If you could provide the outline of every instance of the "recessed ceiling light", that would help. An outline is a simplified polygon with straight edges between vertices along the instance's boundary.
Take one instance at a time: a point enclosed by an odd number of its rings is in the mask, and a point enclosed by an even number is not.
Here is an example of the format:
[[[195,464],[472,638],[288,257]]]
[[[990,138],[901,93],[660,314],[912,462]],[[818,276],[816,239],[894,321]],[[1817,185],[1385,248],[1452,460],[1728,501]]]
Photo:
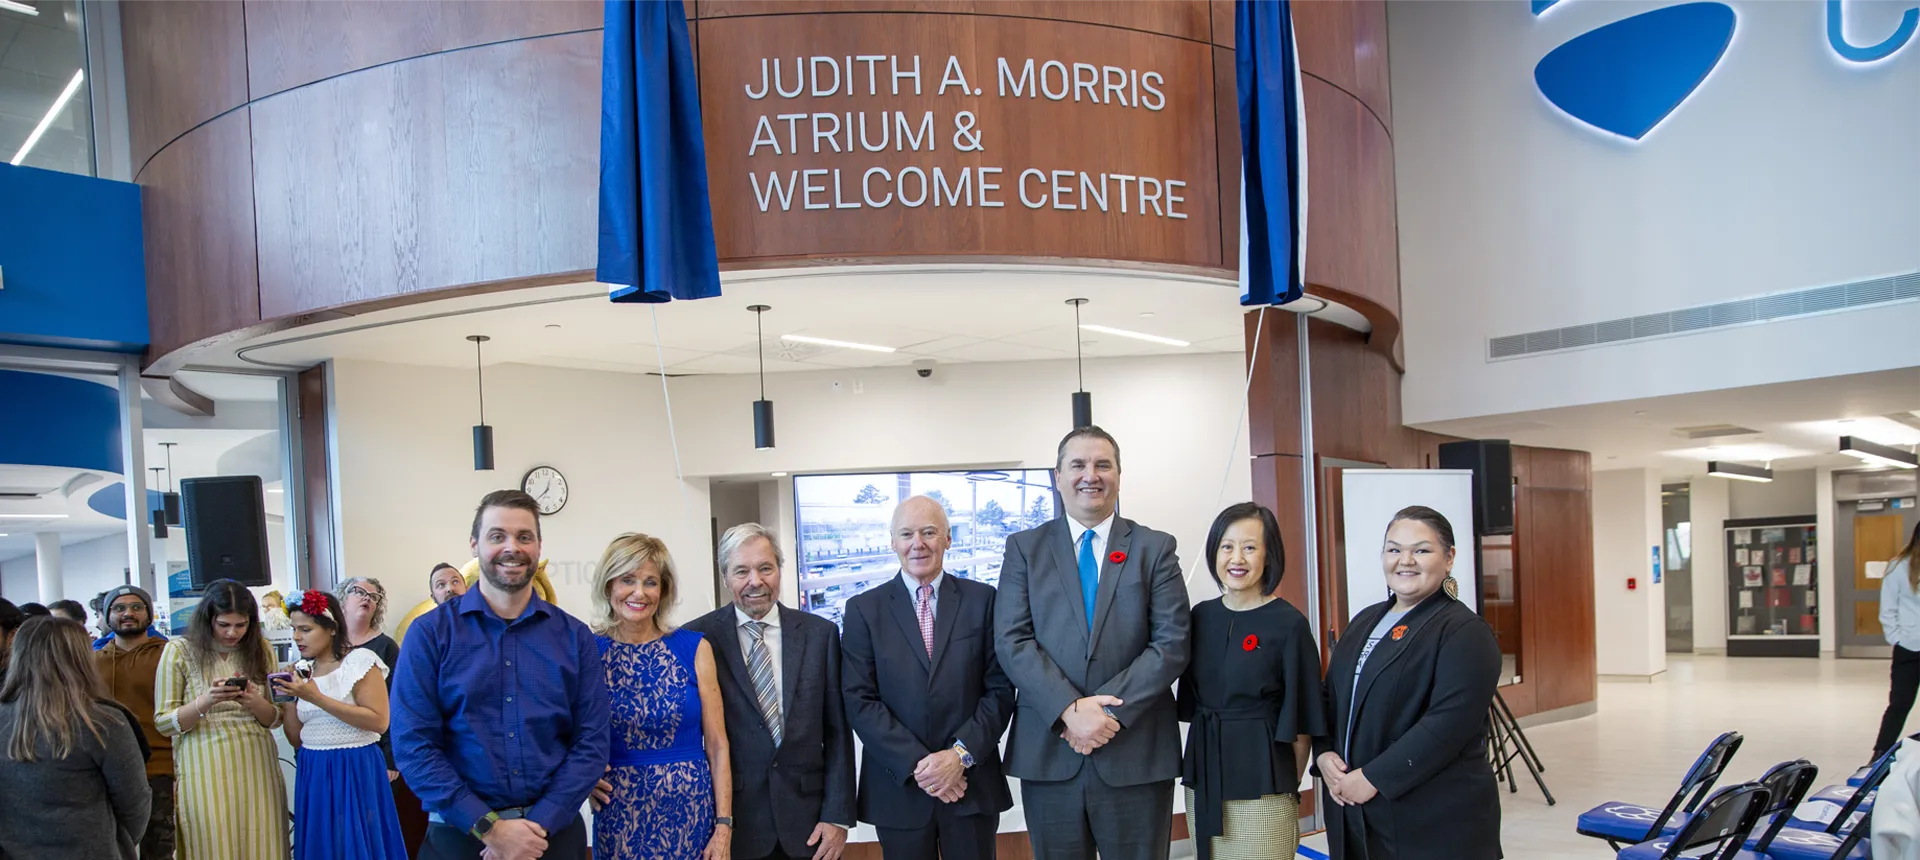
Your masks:
[[[784,471],[777,471],[772,473],[771,471],[770,476],[775,478],[784,477],[788,476],[789,473]]]
[[[16,12],[30,16],[36,16],[40,13],[36,7],[13,0],[0,0],[0,9]]]
[[[1124,337],[1171,346],[1182,347],[1190,346],[1190,342],[1165,337],[1099,325],[1082,323],[1079,327],[1084,330],[1092,331]]]
[[[559,324],[546,324],[543,328],[550,330],[558,330],[563,327]]]
[[[1755,482],[1772,482],[1773,473],[1770,467],[1757,467],[1734,463],[1717,461],[1708,463],[1707,474],[1711,476]]]
[[[824,346],[883,353],[893,353],[897,350],[892,347],[790,334],[782,335],[781,340]]]

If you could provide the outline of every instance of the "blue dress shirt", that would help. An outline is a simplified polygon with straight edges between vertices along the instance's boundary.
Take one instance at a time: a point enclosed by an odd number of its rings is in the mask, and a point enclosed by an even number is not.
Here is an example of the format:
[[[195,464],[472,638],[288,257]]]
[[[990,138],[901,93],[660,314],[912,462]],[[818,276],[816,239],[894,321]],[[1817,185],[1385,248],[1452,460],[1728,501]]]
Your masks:
[[[586,625],[535,595],[519,618],[506,622],[492,611],[478,587],[418,618],[408,630],[392,687],[392,741],[398,768],[425,807],[464,832],[491,811],[526,807],[525,817],[553,833],[570,824],[609,762],[610,710],[602,661],[593,635]]]

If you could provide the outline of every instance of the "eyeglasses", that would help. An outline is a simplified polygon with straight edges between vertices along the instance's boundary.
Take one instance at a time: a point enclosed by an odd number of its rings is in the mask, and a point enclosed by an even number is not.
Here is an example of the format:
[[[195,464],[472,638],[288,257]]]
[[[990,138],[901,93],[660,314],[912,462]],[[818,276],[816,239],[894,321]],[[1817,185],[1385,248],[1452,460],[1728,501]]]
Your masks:
[[[137,611],[143,612],[147,610],[146,606],[142,604],[124,604],[114,606],[109,608],[109,614],[130,614]]]
[[[378,603],[384,601],[384,595],[380,593],[369,591],[358,586],[352,586],[347,589],[347,594],[351,596],[358,596]]]

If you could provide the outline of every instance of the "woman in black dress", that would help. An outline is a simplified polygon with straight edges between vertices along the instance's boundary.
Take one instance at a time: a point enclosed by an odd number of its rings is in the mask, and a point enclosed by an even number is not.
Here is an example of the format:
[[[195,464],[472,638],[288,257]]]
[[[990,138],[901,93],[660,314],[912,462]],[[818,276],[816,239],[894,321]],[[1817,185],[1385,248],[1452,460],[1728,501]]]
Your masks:
[[[1208,536],[1208,568],[1223,596],[1197,604],[1192,611],[1190,661],[1177,686],[1178,718],[1191,723],[1183,765],[1188,822],[1200,860],[1283,860],[1294,857],[1298,842],[1298,789],[1313,738],[1327,735],[1317,651],[1308,621],[1298,610],[1275,594],[1284,573],[1284,551],[1275,514],[1252,502],[1230,506],[1217,517]]]
[[[1430,508],[1415,506],[1398,511],[1388,526],[1381,558],[1391,598],[1357,613],[1336,645],[1328,665],[1325,696],[1330,708],[1331,742],[1316,740],[1316,769],[1326,785],[1329,843],[1335,860],[1498,860],[1501,809],[1487,753],[1486,722],[1501,667],[1501,653],[1490,626],[1446,591],[1455,555],[1453,530],[1445,517]]]

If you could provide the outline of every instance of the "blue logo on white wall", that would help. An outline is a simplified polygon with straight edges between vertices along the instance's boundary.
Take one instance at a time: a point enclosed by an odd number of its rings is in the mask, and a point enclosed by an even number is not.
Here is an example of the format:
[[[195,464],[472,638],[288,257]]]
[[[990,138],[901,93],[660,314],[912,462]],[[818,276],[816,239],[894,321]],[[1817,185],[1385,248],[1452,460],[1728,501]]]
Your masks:
[[[1535,67],[1534,78],[1545,99],[1583,124],[1635,141],[1641,140],[1689,99],[1723,60],[1734,37],[1738,15],[1730,5],[1718,2],[1693,2],[1659,8],[1601,26],[1580,35],[1549,52]],[[1845,34],[1845,9],[1842,0],[1826,0],[1826,38],[1835,55],[1848,64],[1871,64],[1886,61],[1908,45],[1920,27],[1920,7],[1906,10],[1894,32],[1875,45],[1854,45]],[[1530,0],[1533,15],[1540,16],[1563,0]]]

